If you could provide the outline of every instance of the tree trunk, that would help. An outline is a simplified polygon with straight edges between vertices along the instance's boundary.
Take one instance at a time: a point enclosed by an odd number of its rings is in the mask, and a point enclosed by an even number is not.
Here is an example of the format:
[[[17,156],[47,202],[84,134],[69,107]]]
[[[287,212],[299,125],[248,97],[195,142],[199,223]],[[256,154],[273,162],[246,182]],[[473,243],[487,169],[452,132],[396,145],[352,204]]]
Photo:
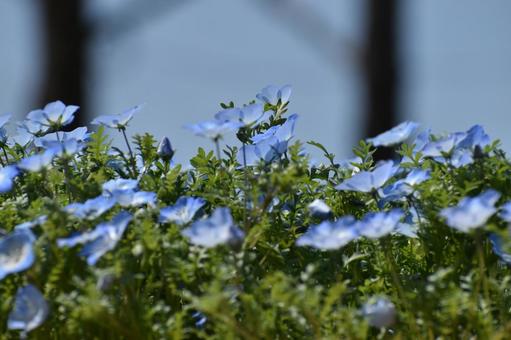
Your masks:
[[[43,28],[45,36],[45,66],[43,86],[40,97],[41,107],[50,101],[61,100],[67,105],[71,104],[80,106],[80,109],[69,129],[83,125],[88,121],[85,90],[85,77],[87,73],[87,57],[88,33],[82,16],[83,0],[41,0],[41,7],[43,18]]]
[[[397,120],[398,77],[397,62],[397,45],[398,0],[368,0],[367,56],[366,79],[367,89],[365,133],[367,137],[372,137],[393,127]],[[390,158],[392,154],[390,149],[382,149],[377,152],[376,159]]]

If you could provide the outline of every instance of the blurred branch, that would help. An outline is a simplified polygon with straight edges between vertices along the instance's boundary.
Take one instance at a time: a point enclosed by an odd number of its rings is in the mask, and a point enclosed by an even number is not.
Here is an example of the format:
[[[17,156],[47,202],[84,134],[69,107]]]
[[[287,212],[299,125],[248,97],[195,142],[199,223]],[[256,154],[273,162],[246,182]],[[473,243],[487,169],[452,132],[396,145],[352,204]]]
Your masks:
[[[338,32],[326,22],[323,16],[315,10],[315,8],[303,2],[298,2],[294,0],[259,0],[249,2],[258,6],[264,8],[266,13],[274,16],[278,21],[287,25],[295,35],[309,45],[315,51],[330,63],[339,68],[345,65],[346,59],[354,64],[359,64],[361,49],[353,40],[347,37],[340,36]]]
[[[93,32],[96,38],[109,40],[113,39],[117,39],[129,34],[161,16],[166,15],[171,11],[175,11],[183,6],[195,2],[192,0],[142,0],[140,1],[132,1],[120,6],[121,8],[113,13],[104,14],[89,20],[88,25]]]

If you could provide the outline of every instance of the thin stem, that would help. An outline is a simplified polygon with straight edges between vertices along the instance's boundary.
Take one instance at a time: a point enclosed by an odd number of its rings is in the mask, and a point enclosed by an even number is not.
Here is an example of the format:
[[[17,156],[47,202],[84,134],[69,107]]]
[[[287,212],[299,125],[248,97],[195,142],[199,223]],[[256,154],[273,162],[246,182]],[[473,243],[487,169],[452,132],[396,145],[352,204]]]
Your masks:
[[[130,155],[130,159],[133,171],[134,176],[136,176],[136,171],[135,160],[134,155],[127,137],[125,130],[125,128],[120,128],[122,129],[118,129],[121,131],[128,149]]]
[[[220,147],[219,138],[215,138],[214,141],[216,147],[217,159],[220,160],[221,160],[221,154]]]
[[[6,153],[5,147],[6,146],[2,145],[3,155],[4,153],[6,164],[10,163],[9,162],[8,157],[7,151]]]
[[[244,182],[244,208],[245,206],[244,213],[244,222],[245,228],[247,225],[248,203],[247,194],[248,196],[248,186],[249,188],[248,181],[247,165],[246,156],[246,143],[243,143],[243,162]]]
[[[476,242],[478,255],[479,273],[480,278],[479,279],[479,287],[482,283],[485,300],[489,303],[490,302],[489,297],[489,290],[488,283],[486,279],[486,268],[485,263],[483,246],[482,241],[481,234],[478,230],[476,233]]]

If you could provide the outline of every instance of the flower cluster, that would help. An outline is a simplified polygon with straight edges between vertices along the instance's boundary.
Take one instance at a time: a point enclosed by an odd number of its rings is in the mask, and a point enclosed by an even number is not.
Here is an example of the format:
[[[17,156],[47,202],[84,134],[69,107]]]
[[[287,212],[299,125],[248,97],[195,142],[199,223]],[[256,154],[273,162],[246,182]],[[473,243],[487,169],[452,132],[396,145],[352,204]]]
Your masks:
[[[465,131],[438,135],[414,122],[406,122],[358,144],[349,159],[339,160],[318,142],[301,143],[294,134],[299,115],[290,112],[291,86],[266,86],[247,105],[225,104],[208,120],[185,128],[213,142],[214,152],[201,147],[188,164],[179,164],[173,159],[180,142],[163,137],[159,143],[149,134],[129,136],[129,124],[141,108],[140,104],[117,115],[102,115],[91,122],[97,130],[80,127],[67,132],[79,108],[56,101],[29,113],[13,134],[7,134],[10,115],[0,117],[0,331],[8,337],[65,338],[388,338],[505,338],[507,334],[511,256],[511,163],[504,152],[478,124]],[[105,132],[108,127],[123,137],[125,146],[113,145]],[[329,162],[311,161],[308,146],[319,148]],[[393,152],[391,159],[375,159],[375,151],[382,146]],[[233,133],[240,143],[221,147],[224,135]]]

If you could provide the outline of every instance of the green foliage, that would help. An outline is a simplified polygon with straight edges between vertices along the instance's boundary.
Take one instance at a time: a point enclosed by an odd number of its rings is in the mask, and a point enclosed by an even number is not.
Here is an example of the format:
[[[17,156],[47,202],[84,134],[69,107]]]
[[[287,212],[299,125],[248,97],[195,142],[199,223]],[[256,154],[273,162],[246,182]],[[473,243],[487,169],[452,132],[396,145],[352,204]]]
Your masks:
[[[489,231],[497,233],[510,244],[506,224],[494,216],[483,229],[471,234],[462,234],[448,227],[438,214],[441,209],[455,204],[463,197],[476,195],[489,188],[500,191],[502,203],[511,199],[511,165],[496,142],[479,153],[472,164],[457,168],[414,154],[412,145],[404,144],[396,153],[410,160],[401,167],[431,169],[431,179],[416,186],[416,194],[402,202],[388,202],[383,208],[399,207],[420,212],[417,239],[393,234],[379,241],[361,239],[338,250],[322,251],[307,247],[298,247],[295,242],[310,226],[321,221],[307,213],[307,206],[315,199],[322,199],[331,207],[334,219],[350,214],[360,219],[366,212],[379,210],[374,193],[340,192],[333,187],[352,176],[352,170],[342,167],[322,144],[312,141],[306,143],[322,150],[328,165],[311,165],[301,143],[296,141],[279,161],[243,168],[238,161],[238,147],[226,147],[221,158],[201,147],[188,165],[169,164],[158,158],[155,138],[149,134],[134,136],[138,165],[122,150],[112,153],[109,138],[102,127],[91,136],[82,156],[55,160],[52,167],[37,173],[25,173],[16,179],[14,189],[0,197],[0,226],[8,234],[19,224],[46,214],[47,221],[33,229],[37,237],[35,248],[37,259],[33,266],[24,272],[10,275],[0,281],[0,339],[18,338],[19,333],[6,329],[6,321],[18,287],[30,282],[39,288],[50,305],[50,315],[43,325],[28,334],[33,339],[206,339],[276,339],[457,338],[506,339],[511,328],[510,271],[493,253],[486,236]],[[77,231],[85,231],[112,217],[123,208],[117,207],[103,216],[92,220],[74,218],[62,210],[70,202],[81,202],[101,194],[101,184],[118,177],[138,179],[141,190],[156,192],[158,198],[156,207],[130,208],[134,218],[117,246],[103,256],[95,266],[89,266],[78,253],[79,249],[57,247],[56,240]],[[182,196],[202,197],[207,202],[201,213],[207,215],[220,206],[229,207],[236,222],[246,235],[239,248],[225,245],[210,249],[194,246],[181,233],[183,226],[158,221],[159,208],[171,205]],[[397,307],[397,322],[388,329],[371,328],[360,312],[361,306],[372,296],[387,295]],[[353,151],[362,161],[350,164],[361,170],[373,170],[375,148],[362,140]],[[267,106],[278,113],[257,132],[285,120],[286,105]],[[3,161],[16,162],[28,150],[6,146],[9,157]],[[238,137],[245,142],[256,132],[248,128]],[[201,316],[208,318],[204,324],[196,324]],[[222,108],[235,107],[231,101]]]

